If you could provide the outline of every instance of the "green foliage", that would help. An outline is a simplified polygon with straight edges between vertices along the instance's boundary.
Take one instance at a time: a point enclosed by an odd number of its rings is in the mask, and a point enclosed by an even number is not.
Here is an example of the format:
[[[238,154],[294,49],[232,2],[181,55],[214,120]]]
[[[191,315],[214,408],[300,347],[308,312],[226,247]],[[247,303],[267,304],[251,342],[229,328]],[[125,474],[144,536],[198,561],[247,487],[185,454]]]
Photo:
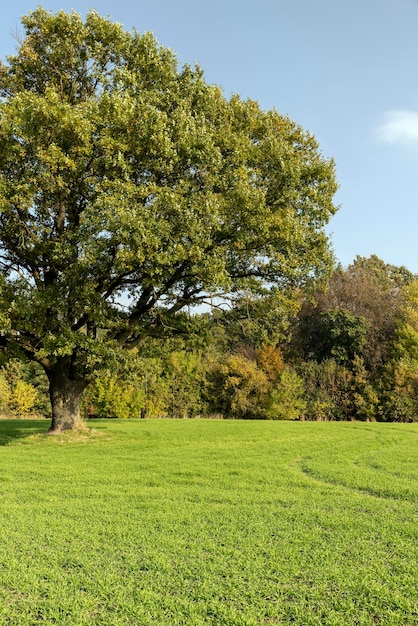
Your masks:
[[[128,418],[138,417],[144,404],[144,400],[141,388],[138,386],[106,373],[98,377],[84,402],[89,404],[88,411],[99,417],[105,417]]]
[[[306,389],[307,410],[306,414],[307,418],[320,421],[327,420],[338,420],[355,419],[356,415],[352,400],[353,382],[353,372],[333,359],[329,359],[318,363],[314,361],[303,363],[298,368]]]
[[[357,255],[354,261],[348,268],[349,272],[356,274],[363,278],[367,276],[372,280],[375,285],[379,285],[381,289],[389,292],[394,289],[401,289],[406,287],[412,283],[416,278],[414,274],[404,266],[396,266],[386,263],[374,254],[369,257],[362,257]]]
[[[168,413],[170,417],[182,418],[199,416],[205,412],[206,406],[204,400],[205,378],[206,370],[201,354],[183,351],[172,352],[169,357],[169,361],[166,373],[166,380],[169,386],[168,407]]]
[[[343,365],[349,366],[356,356],[360,355],[365,342],[368,326],[365,319],[358,316],[354,316],[344,309],[332,310],[324,313],[322,321],[324,327],[323,329],[324,335],[329,337],[329,346],[325,346],[325,355],[334,359],[339,363]],[[329,355],[326,351],[328,347]]]
[[[265,411],[265,415],[268,419],[291,420],[304,419],[306,411],[307,405],[305,398],[305,388],[303,380],[295,371],[289,368],[285,368],[280,377],[277,387],[271,392],[268,406]]]
[[[382,409],[382,414],[381,418],[383,421],[398,422],[418,422],[418,404],[416,395],[412,396],[403,389],[395,389],[397,388],[386,391],[383,396]]]
[[[20,362],[16,360],[10,360],[0,371],[0,414],[11,414],[20,417],[24,417],[32,413],[36,413],[39,406],[39,396],[37,388],[32,384],[26,380],[28,372],[24,365]]]
[[[301,309],[293,321],[291,340],[283,347],[286,361],[297,365],[308,392],[308,419],[357,419],[371,421],[378,419],[411,421],[416,419],[417,409],[415,402],[417,391],[415,384],[418,339],[415,331],[418,326],[418,302],[415,276],[405,268],[388,265],[373,255],[369,258],[358,257],[345,271],[339,267],[332,276],[327,290],[318,290],[313,294],[305,293]]]
[[[320,363],[312,361],[299,364],[298,371],[304,382],[307,404],[306,419],[322,421],[333,420],[350,420],[373,421],[379,418],[380,404],[379,395],[371,383],[367,372],[361,359],[355,358],[349,369],[333,359],[326,360]]]
[[[16,52],[0,68],[0,244],[3,251],[0,303],[1,342],[10,355],[22,354],[44,366],[53,394],[53,429],[70,426],[83,389],[119,347],[134,348],[148,336],[160,336],[186,328],[180,311],[221,298],[237,299],[286,294],[281,300],[282,310],[294,304],[294,289],[327,276],[334,261],[324,227],[336,210],[332,199],[337,188],[333,162],[324,159],[313,136],[276,111],[263,111],[256,102],[234,96],[228,101],[217,87],[206,83],[200,68],[178,67],[175,55],[158,43],[152,35],[124,31],[122,27],[89,11],[84,22],[76,12],[51,14],[40,7],[22,19],[25,32]]]
[[[370,382],[361,359],[357,358],[350,364],[350,369],[331,358],[320,363],[312,361],[303,363],[298,366],[298,370],[303,379],[306,391],[307,408],[306,419],[322,421],[333,420],[352,420],[373,421],[377,418],[379,403],[378,396]]]
[[[402,292],[403,298],[403,304],[399,321],[396,331],[396,339],[394,349],[395,356],[401,359],[406,359],[413,363],[418,363],[418,280],[404,288]]]
[[[286,340],[289,330],[290,320],[298,311],[300,305],[301,291],[293,287],[285,289],[271,289],[270,294],[264,294],[257,298],[247,296],[239,298],[232,307],[214,316],[219,325],[226,333],[225,343],[232,351],[236,345],[244,344],[253,346],[257,351],[265,345],[278,344]]]
[[[153,357],[140,357],[136,355],[126,361],[125,366],[118,371],[99,372],[84,396],[83,403],[83,411],[86,416],[130,418],[159,418],[163,417],[186,418],[199,416],[206,411],[206,404],[204,400],[204,390],[206,383],[206,367],[203,356],[198,352],[182,350],[170,350],[162,345],[158,347],[153,343],[157,355]]]
[[[42,367],[37,362],[22,362],[22,377],[25,382],[33,386],[36,391],[36,403],[33,410],[39,415],[50,416],[51,411],[48,384],[48,380]]]
[[[418,421],[418,363],[410,358],[404,357],[397,360],[395,359],[388,364],[385,374],[381,382],[382,408],[382,419],[386,421]]]
[[[152,357],[141,359],[141,372],[138,382],[141,386],[144,399],[143,407],[141,413],[144,417],[153,418],[169,417],[170,382],[165,375],[164,368],[164,362],[162,358]]]
[[[398,421],[418,421],[418,281],[411,283],[402,290],[403,302],[401,314],[395,334],[392,359],[388,363],[381,383],[383,400],[382,415],[383,420]]]
[[[5,375],[3,371],[0,370],[0,414],[3,415],[8,413],[9,409],[9,405],[11,393],[9,384]]]
[[[51,14],[40,7],[22,19],[24,33],[15,53],[0,64],[0,244],[2,251],[0,282],[1,410],[21,415],[33,411],[47,413],[51,397],[53,431],[77,426],[81,394],[90,383],[83,410],[114,416],[190,417],[218,413],[231,417],[305,417],[309,419],[416,420],[418,412],[418,288],[415,276],[405,268],[384,263],[379,257],[357,257],[347,269],[336,269],[325,227],[336,209],[332,201],[337,187],[333,161],[324,159],[313,136],[276,111],[263,111],[256,102],[235,96],[227,100],[217,86],[207,84],[200,67],[179,67],[175,55],[157,42],[153,35],[130,32],[91,11],[84,20],[76,12]],[[215,308],[215,314],[191,315],[202,304]],[[140,350],[132,361],[125,355],[128,349]],[[160,337],[166,340],[164,347],[155,348]]]
[[[319,362],[328,359],[334,359],[341,365],[350,366],[350,364],[357,355],[361,355],[365,344],[368,327],[366,320],[362,317],[353,315],[346,309],[331,309],[321,313],[312,320],[308,320],[303,329],[305,346],[305,353]]]
[[[374,421],[378,419],[381,406],[381,402],[376,383],[372,381],[365,367],[363,359],[355,358],[353,362],[353,397],[352,402],[355,415],[355,419],[363,421]]]
[[[1,421],[0,623],[27,626],[38,624],[131,626],[259,626],[263,624],[322,626],[411,626],[416,622],[417,526],[415,522],[418,497],[416,474],[417,425],[410,424],[326,424],[264,421],[192,420],[93,421],[91,434],[46,436],[43,422],[22,420]]]
[[[332,275],[327,291],[317,290],[311,299],[306,293],[303,305],[293,327],[293,335],[292,348],[300,358],[321,360],[329,358],[335,358],[344,365],[350,366],[350,362],[357,356],[363,359],[366,369],[374,380],[380,377],[392,355],[395,335],[402,313],[404,288],[413,281],[413,275],[404,268],[398,268],[386,264],[373,255],[368,259],[357,257],[354,263],[345,270],[339,269]]]

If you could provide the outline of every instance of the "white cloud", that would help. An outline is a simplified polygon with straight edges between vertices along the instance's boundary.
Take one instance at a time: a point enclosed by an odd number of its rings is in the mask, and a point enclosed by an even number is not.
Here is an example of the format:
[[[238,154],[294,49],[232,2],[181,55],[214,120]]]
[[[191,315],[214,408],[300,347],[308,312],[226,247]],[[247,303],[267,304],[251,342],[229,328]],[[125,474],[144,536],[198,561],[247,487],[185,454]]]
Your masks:
[[[418,145],[418,112],[412,111],[393,110],[385,113],[384,120],[377,130],[377,135],[379,140],[389,144]]]

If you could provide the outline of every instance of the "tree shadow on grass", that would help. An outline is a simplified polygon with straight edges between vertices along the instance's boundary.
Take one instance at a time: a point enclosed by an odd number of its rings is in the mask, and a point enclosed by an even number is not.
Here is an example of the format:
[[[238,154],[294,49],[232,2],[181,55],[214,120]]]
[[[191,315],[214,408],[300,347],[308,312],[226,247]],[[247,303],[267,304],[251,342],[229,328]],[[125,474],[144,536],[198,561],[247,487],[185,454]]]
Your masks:
[[[0,419],[0,446],[5,446],[18,439],[24,438],[34,434],[45,434],[49,424],[47,419],[43,420],[17,419]]]

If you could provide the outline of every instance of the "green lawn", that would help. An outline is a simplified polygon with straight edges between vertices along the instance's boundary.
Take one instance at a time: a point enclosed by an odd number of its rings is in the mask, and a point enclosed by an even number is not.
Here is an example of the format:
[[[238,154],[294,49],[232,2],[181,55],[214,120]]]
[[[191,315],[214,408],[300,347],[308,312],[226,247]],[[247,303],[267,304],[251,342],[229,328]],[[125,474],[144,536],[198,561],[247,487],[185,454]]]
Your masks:
[[[46,421],[0,421],[0,625],[13,625],[196,626],[200,625],[251,626],[284,624],[325,626],[410,625],[417,624],[417,548],[418,542],[417,425],[399,424],[266,422],[190,420],[94,421],[94,435],[78,439],[44,436]]]

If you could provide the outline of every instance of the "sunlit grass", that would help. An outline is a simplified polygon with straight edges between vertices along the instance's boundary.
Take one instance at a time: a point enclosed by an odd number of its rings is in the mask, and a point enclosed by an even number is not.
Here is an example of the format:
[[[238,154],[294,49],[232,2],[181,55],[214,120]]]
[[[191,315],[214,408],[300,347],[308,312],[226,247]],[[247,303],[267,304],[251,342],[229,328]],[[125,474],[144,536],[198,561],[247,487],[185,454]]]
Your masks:
[[[48,437],[44,434],[47,423],[18,421],[0,422],[0,625],[58,624],[63,625],[251,626],[273,624],[348,626],[411,625],[417,623],[417,477],[416,472],[417,426],[404,424],[298,423],[274,422],[145,420],[141,421],[93,421],[90,435]]]

